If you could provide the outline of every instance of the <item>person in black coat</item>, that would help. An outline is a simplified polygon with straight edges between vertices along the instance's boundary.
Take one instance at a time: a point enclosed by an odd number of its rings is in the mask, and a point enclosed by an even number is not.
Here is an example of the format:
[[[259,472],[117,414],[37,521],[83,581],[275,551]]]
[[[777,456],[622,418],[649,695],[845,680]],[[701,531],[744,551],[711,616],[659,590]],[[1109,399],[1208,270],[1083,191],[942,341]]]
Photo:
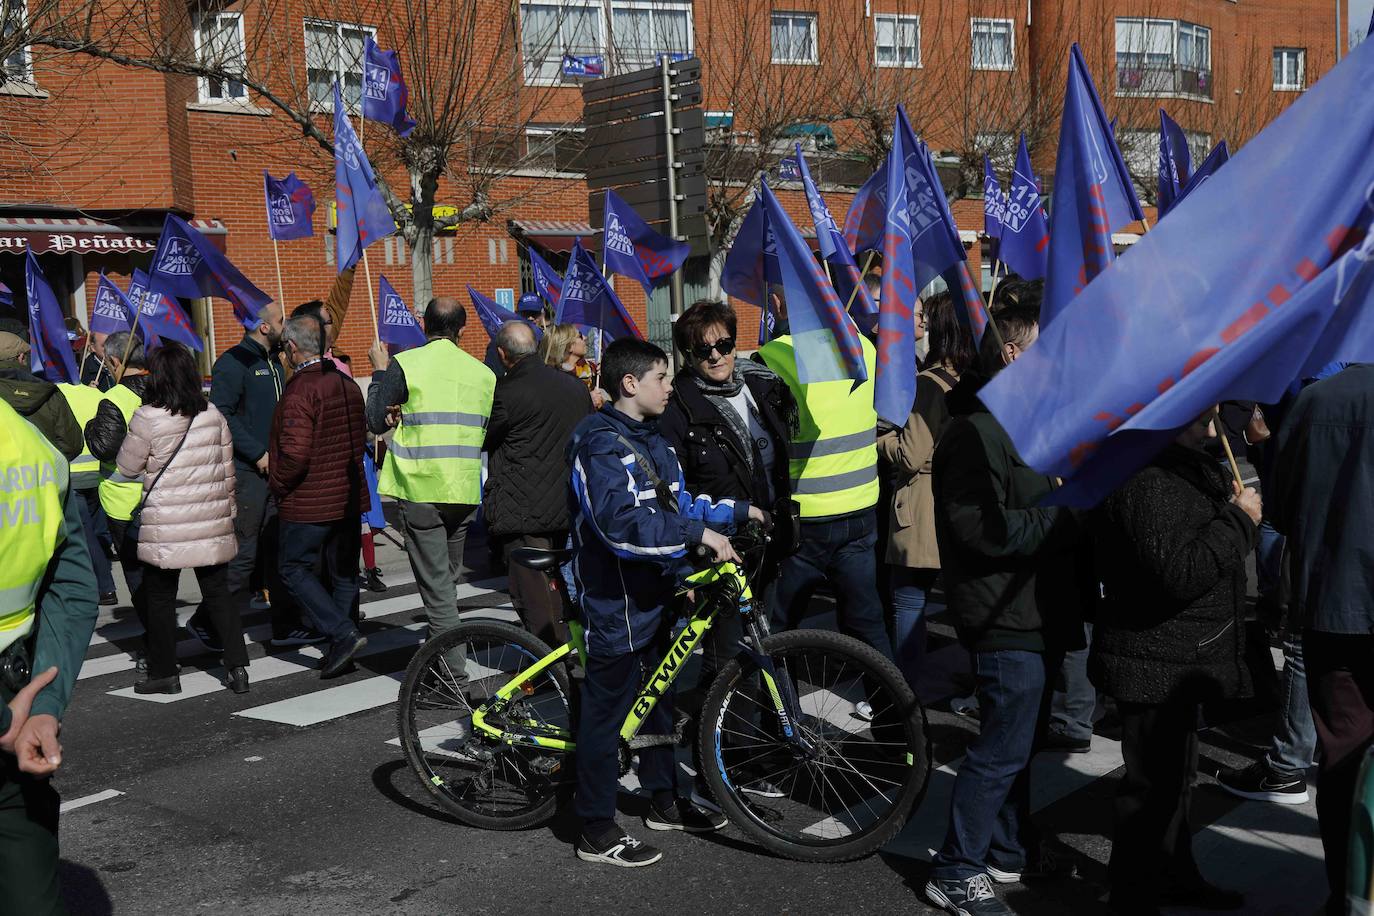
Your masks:
[[[489,455],[488,476],[483,495],[483,513],[491,535],[509,555],[514,547],[562,548],[566,543],[570,521],[567,500],[569,469],[565,455],[574,428],[593,408],[587,388],[576,378],[545,365],[535,356],[537,343],[531,326],[521,320],[505,322],[493,340],[506,373],[497,381],[484,446]],[[567,640],[562,598],[550,588],[549,575],[507,562],[513,605],[527,629],[554,648]]]
[[[1210,411],[1193,422],[1143,470],[1104,501],[1091,518],[1103,591],[1088,669],[1094,684],[1116,700],[1121,719],[1125,773],[1118,787],[1113,847],[1109,867],[1112,906],[1122,913],[1158,913],[1161,903],[1193,905],[1211,909],[1236,909],[1244,904],[1240,895],[1208,884],[1193,858],[1188,815],[1190,789],[1197,769],[1197,719],[1202,702],[1247,695],[1252,687],[1244,658],[1245,560],[1256,541],[1262,506],[1255,490],[1237,486],[1225,468],[1201,449],[1215,433]]]

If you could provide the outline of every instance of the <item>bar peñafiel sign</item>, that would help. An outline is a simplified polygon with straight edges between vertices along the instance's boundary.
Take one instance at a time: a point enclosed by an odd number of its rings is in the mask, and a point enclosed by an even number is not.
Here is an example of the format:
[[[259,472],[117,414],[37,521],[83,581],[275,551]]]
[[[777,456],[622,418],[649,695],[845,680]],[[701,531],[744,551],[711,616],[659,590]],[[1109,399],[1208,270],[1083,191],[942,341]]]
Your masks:
[[[84,217],[24,216],[0,216],[0,253],[23,254],[28,248],[37,254],[151,254],[156,250],[161,224],[145,226],[124,226]],[[216,220],[193,220],[192,224],[210,239],[217,249],[223,250],[225,228]]]

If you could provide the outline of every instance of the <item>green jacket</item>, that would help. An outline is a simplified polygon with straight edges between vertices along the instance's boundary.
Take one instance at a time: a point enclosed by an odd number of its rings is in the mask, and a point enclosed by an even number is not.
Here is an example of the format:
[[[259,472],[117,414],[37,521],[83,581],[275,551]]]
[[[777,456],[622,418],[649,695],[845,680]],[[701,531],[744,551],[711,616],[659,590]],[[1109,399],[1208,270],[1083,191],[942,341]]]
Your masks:
[[[67,401],[55,384],[40,379],[30,373],[27,367],[14,360],[0,360],[0,397],[37,428],[68,461],[74,460],[84,449],[82,431]]]
[[[1055,644],[1074,644],[1071,635],[1077,625],[1077,642],[1082,643],[1082,608],[1072,554],[1081,528],[1072,510],[1038,505],[1053,488],[1053,480],[1025,465],[1004,429],[975,396],[988,377],[970,370],[946,398],[952,416],[934,453],[932,481],[935,506],[935,525],[944,585],[961,642],[977,651],[1011,649],[1045,651],[1048,614]]]

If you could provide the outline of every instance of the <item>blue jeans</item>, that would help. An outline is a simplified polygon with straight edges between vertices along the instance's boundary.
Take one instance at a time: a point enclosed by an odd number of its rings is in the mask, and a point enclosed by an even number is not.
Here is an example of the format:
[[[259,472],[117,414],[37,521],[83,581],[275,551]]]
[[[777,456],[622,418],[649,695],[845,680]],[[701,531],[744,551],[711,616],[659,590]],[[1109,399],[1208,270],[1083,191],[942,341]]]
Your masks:
[[[897,664],[909,685],[915,690],[926,649],[927,633],[926,609],[928,596],[938,575],[938,570],[912,568],[893,565],[888,568],[893,612],[892,641]]]
[[[895,664],[891,642],[885,626],[883,607],[877,589],[877,517],[873,508],[862,512],[829,520],[802,523],[799,550],[783,561],[779,570],[777,599],[772,617],[779,629],[796,629],[807,610],[816,586],[827,580],[834,591],[840,631],[870,645]]]
[[[1097,703],[1097,690],[1089,680],[1087,672],[1088,658],[1092,637],[1092,625],[1085,623],[1086,648],[1066,652],[1061,668],[1064,690],[1053,693],[1050,729],[1074,739],[1091,739],[1093,732],[1093,718]]]
[[[1277,531],[1268,519],[1263,519],[1259,525],[1256,549],[1257,591],[1260,596],[1267,596],[1278,590],[1281,578],[1281,563],[1285,541],[1284,536]]]
[[[1029,765],[1046,683],[1045,659],[1040,653],[1017,650],[1002,650],[974,653],[974,670],[981,713],[981,732],[969,747],[956,775],[952,795],[949,828],[942,847],[933,860],[932,878],[943,880],[963,880],[985,871],[989,864],[1005,870],[1020,870],[1026,863],[1029,830],[1033,830],[1029,814]]]
[[[1283,642],[1285,660],[1281,683],[1281,703],[1270,748],[1265,752],[1264,759],[1270,770],[1278,775],[1290,778],[1301,778],[1313,762],[1317,738],[1308,692],[1301,632],[1285,632]]]
[[[342,642],[357,631],[349,615],[359,595],[359,578],[360,522],[356,515],[327,523],[280,522],[279,553],[281,579],[293,598],[304,610],[315,629],[329,637],[332,643]],[[327,591],[315,573],[316,565],[323,562],[324,580],[330,583],[331,590]]]

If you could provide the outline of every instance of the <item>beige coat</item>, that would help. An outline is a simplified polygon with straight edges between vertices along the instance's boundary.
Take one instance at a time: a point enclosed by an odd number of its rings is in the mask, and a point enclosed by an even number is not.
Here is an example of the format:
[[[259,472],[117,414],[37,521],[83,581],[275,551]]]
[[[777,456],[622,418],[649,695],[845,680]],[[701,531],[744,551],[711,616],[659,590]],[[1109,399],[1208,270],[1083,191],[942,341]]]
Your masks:
[[[188,425],[186,418],[147,404],[134,413],[116,460],[120,474],[132,478],[142,476],[146,497],[139,538],[138,559],[163,569],[195,568],[227,563],[238,551],[233,522],[236,512],[232,438],[222,414],[211,404],[191,421],[186,441],[150,494],[147,490],[172,455]]]
[[[932,460],[938,438],[949,418],[943,395],[953,386],[928,369],[918,375],[916,402],[904,428],[883,433],[878,440],[879,455],[891,466],[894,482],[890,515],[889,538],[885,561],[893,565],[919,569],[938,569],[940,565],[934,522],[934,502],[932,486]]]

